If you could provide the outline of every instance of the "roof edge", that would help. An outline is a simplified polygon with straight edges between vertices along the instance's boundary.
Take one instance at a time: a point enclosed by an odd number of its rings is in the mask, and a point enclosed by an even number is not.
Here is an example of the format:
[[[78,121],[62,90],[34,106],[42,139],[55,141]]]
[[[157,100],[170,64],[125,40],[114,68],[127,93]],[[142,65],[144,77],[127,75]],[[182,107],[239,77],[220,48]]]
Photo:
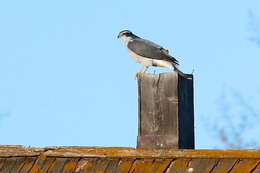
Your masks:
[[[253,159],[260,158],[260,150],[241,150],[237,149],[227,150],[215,150],[202,149],[198,150],[182,149],[139,149],[124,147],[97,147],[75,146],[58,146],[36,147],[26,147],[19,145],[0,145],[0,157],[14,157],[35,156],[44,155],[48,157],[95,157],[122,158],[244,158]]]

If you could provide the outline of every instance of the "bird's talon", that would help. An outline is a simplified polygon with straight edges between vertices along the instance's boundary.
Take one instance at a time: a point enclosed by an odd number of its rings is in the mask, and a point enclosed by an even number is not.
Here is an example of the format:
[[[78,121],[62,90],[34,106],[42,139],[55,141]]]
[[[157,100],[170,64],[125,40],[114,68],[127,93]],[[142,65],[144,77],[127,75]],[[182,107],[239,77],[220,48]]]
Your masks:
[[[137,72],[135,76],[135,79],[138,79],[139,75],[143,72]]]

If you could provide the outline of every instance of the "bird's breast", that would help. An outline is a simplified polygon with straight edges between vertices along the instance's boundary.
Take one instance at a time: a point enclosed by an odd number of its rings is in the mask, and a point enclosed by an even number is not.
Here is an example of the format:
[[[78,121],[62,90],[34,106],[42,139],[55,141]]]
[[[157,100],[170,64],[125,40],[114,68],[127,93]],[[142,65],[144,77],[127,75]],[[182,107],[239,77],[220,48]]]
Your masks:
[[[132,51],[129,49],[128,50],[128,51],[130,55],[134,60],[136,62],[140,63],[141,56],[140,56],[136,54]]]
[[[128,51],[130,55],[134,60],[134,61],[143,65],[144,66],[152,66],[153,64],[153,60],[150,58],[143,57],[137,54],[129,49],[128,50]]]

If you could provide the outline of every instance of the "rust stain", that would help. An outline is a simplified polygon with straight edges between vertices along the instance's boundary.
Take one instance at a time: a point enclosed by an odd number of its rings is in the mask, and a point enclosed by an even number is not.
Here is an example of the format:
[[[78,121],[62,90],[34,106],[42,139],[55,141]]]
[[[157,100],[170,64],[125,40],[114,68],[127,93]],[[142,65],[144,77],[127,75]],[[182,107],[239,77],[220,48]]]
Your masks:
[[[32,169],[31,169],[29,173],[43,173],[41,169],[36,165],[34,165]]]
[[[31,163],[26,163],[23,165],[23,169],[26,169],[30,167],[31,165]]]
[[[231,171],[231,169],[235,163],[236,163],[237,159],[222,159],[220,160],[219,160],[217,164],[216,163],[214,170],[213,168],[212,173],[219,173],[228,172],[230,169]]]
[[[193,158],[217,158],[215,159],[229,158],[260,159],[260,150],[196,150],[174,149],[165,150],[161,149],[139,149],[123,147],[81,147],[77,146],[51,147],[45,147],[41,148],[31,147],[29,148],[21,146],[6,146],[0,145],[0,157],[29,156],[33,157],[34,156],[38,156],[44,153],[48,157],[93,157],[105,157],[136,158]]]
[[[21,173],[25,173],[29,172],[31,168],[32,168],[36,161],[37,157],[26,157],[26,159],[22,167],[19,171]]]
[[[42,160],[46,160],[47,158],[48,157],[44,154],[41,154],[40,157]]]
[[[93,168],[95,164],[94,164],[96,159],[91,158],[89,159],[84,159],[80,160],[75,171],[75,172],[86,173],[92,173],[94,172]]]
[[[105,172],[106,169],[110,161],[110,159],[108,158],[101,158],[103,159],[98,159],[96,162],[94,168],[95,166],[95,173],[101,173]]]
[[[231,171],[231,173],[247,173],[251,171],[252,171],[252,169],[256,167],[260,160],[250,159],[240,159],[240,161],[235,165]]]
[[[136,172],[135,171],[137,165],[136,164],[136,162],[137,160],[135,160],[132,164],[130,169],[129,172],[130,173]]]
[[[88,162],[85,166],[84,164],[83,170],[87,170],[92,167],[92,163],[90,162]]]
[[[260,150],[196,150],[174,149],[165,150],[159,149],[144,149],[124,148],[104,147],[98,148],[92,147],[94,148],[84,147],[80,148],[60,148],[46,152],[46,156],[60,156],[62,155],[68,157],[106,157],[137,158],[192,158],[260,158]]]
[[[151,172],[152,172],[154,159],[139,159],[135,162],[136,166],[135,169],[135,173]]]
[[[56,163],[57,162],[53,161],[50,166],[48,170],[48,173],[52,173],[50,172],[52,171],[56,164]]]
[[[88,162],[87,160],[83,159],[79,161],[75,170],[75,172],[81,172],[83,170],[84,166],[86,166]]]
[[[60,160],[60,167],[63,162],[65,163],[62,169],[59,168],[61,172],[77,172],[84,173],[82,172],[93,173],[107,172],[134,173],[141,173],[145,172],[154,173],[168,172],[184,172],[191,171],[194,173],[199,173],[210,172],[214,173],[227,172],[235,173],[254,172],[258,172],[260,169],[260,160],[256,159],[240,159],[238,162],[237,159],[222,159],[218,160],[214,159],[187,159],[183,158],[171,159],[145,159],[139,158],[135,160],[133,159],[127,159],[95,158],[87,158],[79,160],[74,158],[63,158],[63,160]],[[53,167],[57,166],[57,162],[49,158],[43,157],[48,163],[41,160],[39,155],[39,157],[35,163],[35,158],[29,158],[22,162],[22,168],[17,170],[21,172],[37,173],[52,172],[54,171]],[[7,163],[12,164],[17,163],[17,160],[13,158],[9,158],[1,159],[0,157],[0,161],[11,160]],[[45,164],[48,165],[48,170],[43,171],[42,168]]]
[[[217,163],[219,161],[215,159],[192,159],[189,163],[189,165],[187,169],[188,171],[191,170],[195,171],[196,172],[203,173],[207,173],[211,171]]]
[[[134,160],[132,159],[124,159],[120,160],[117,170],[119,170],[116,172],[128,173],[129,169],[130,169],[132,164],[133,164]]]
[[[64,166],[64,171],[73,171],[76,167],[77,166],[77,162],[76,161],[72,161],[68,163]]]
[[[74,159],[70,158],[56,158],[55,161],[55,165],[52,169],[51,171],[56,173],[57,172],[61,173],[63,169],[66,164],[67,163],[72,160],[74,161]]]
[[[255,173],[260,173],[260,163],[258,163],[258,164],[254,171],[252,172]]]
[[[44,155],[40,155],[31,169],[29,173],[41,173],[44,172],[40,169],[40,165],[45,161],[47,157]]]
[[[158,173],[167,171],[168,172],[184,172],[188,170],[201,173],[206,172],[218,173],[231,171],[231,173],[242,172],[240,173],[253,171],[256,172],[260,170],[260,150],[179,150],[143,149],[124,148],[112,147],[60,147],[38,148],[29,148],[18,146],[0,146],[0,172],[3,170],[15,169],[21,172],[37,173],[54,172],[52,171],[65,172],[76,172],[81,173],[85,172],[89,173],[94,172],[118,172],[122,173],[135,172],[135,173],[142,172]],[[6,165],[11,165],[15,165],[14,167],[6,168]],[[37,156],[32,156],[32,153],[37,154]]]
[[[153,168],[152,172],[155,173],[161,173],[165,171],[168,166],[169,166],[172,161],[172,159],[156,159],[154,163],[153,164]]]
[[[187,170],[189,163],[191,160],[192,159],[187,159],[179,158],[181,159],[177,159],[173,161],[172,162],[168,170],[168,172],[185,172]]]

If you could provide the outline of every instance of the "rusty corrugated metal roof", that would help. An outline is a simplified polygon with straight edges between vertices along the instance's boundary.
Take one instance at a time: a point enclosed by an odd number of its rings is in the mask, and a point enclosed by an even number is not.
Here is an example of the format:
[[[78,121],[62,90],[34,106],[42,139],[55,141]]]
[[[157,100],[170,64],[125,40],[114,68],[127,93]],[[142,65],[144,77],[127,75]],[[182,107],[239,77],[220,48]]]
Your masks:
[[[142,149],[109,147],[79,147],[75,146],[69,147],[55,147],[33,148],[28,148],[21,146],[0,146],[0,173],[11,173],[15,172],[24,173],[67,172],[74,172],[81,173],[85,172],[89,173],[94,172],[129,173],[127,172],[144,173],[177,173],[181,172],[198,173],[206,173],[210,172],[215,173],[232,172],[237,172],[241,173],[246,172],[260,172],[260,150],[163,150],[153,149],[146,150]]]

